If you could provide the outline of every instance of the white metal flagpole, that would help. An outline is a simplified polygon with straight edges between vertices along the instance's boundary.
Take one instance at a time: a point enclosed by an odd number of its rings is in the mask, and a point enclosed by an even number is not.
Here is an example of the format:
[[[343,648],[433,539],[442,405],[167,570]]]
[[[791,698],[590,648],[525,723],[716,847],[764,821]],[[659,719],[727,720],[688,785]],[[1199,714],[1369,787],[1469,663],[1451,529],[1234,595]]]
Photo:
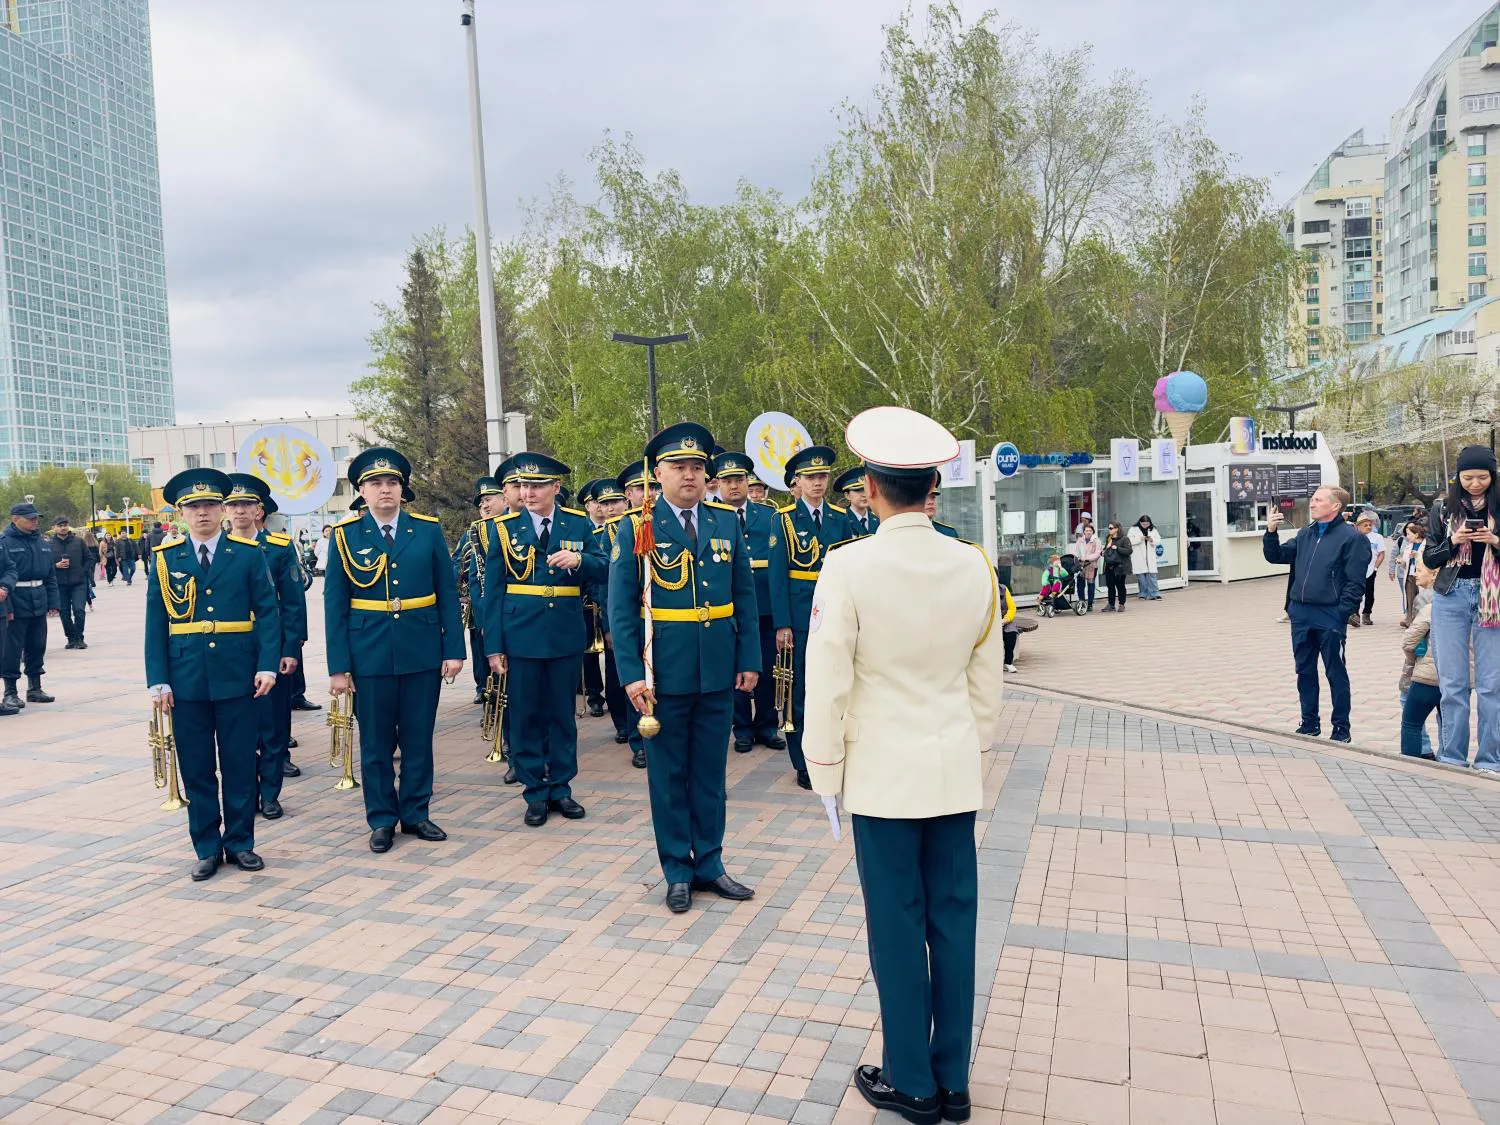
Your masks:
[[[475,231],[483,377],[485,388],[487,442],[491,472],[508,454],[503,419],[503,403],[498,360],[498,344],[483,138],[483,128],[479,80],[475,0],[461,0],[461,24],[464,28],[467,54],[475,211]]]

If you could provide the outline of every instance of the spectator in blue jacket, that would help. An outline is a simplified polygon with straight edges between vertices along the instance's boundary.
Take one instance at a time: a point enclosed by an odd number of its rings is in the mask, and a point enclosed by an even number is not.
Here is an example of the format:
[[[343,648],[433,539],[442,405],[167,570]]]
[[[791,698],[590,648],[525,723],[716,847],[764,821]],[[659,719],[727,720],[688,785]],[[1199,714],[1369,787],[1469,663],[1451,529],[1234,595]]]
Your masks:
[[[1335,486],[1322,486],[1309,501],[1310,524],[1284,545],[1277,534],[1283,515],[1274,508],[1268,517],[1262,552],[1269,563],[1293,565],[1295,574],[1288,605],[1302,721],[1296,733],[1316,736],[1321,734],[1317,661],[1322,658],[1332,700],[1331,739],[1350,743],[1350,685],[1343,655],[1348,622],[1364,595],[1366,574],[1371,556],[1369,541],[1341,517],[1342,508],[1349,503],[1349,493]]]

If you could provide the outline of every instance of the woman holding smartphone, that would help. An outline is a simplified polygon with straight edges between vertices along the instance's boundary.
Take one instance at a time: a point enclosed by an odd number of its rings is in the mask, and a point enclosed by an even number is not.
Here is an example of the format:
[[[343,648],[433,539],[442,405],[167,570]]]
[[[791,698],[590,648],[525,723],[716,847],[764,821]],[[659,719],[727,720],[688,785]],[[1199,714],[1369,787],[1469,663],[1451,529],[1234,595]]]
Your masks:
[[[1458,456],[1456,473],[1441,507],[1435,506],[1429,520],[1422,562],[1436,572],[1430,637],[1438,671],[1442,715],[1439,759],[1447,764],[1468,765],[1471,691],[1478,695],[1478,745],[1473,764],[1477,769],[1500,770],[1500,534],[1500,490],[1494,453],[1484,446],[1466,446]],[[1473,679],[1470,674],[1470,649],[1473,653]]]

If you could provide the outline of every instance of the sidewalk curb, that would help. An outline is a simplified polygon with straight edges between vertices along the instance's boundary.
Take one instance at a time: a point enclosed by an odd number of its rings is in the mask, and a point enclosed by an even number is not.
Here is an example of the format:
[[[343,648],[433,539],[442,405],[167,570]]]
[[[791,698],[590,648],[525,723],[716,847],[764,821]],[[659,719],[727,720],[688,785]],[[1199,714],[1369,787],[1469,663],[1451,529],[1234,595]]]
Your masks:
[[[1057,688],[1036,686],[1019,679],[1011,679],[1007,683],[1043,698],[1052,698],[1091,705],[1110,707],[1145,716],[1166,718],[1176,722],[1194,725],[1215,725],[1252,734],[1265,741],[1316,750],[1338,756],[1347,752],[1374,759],[1389,767],[1428,769],[1469,780],[1477,785],[1500,786],[1500,771],[1481,770],[1411,757],[1355,743],[1334,743],[1330,740],[1291,733],[1271,732],[1241,721],[1140,704],[1123,699],[1079,693]]]

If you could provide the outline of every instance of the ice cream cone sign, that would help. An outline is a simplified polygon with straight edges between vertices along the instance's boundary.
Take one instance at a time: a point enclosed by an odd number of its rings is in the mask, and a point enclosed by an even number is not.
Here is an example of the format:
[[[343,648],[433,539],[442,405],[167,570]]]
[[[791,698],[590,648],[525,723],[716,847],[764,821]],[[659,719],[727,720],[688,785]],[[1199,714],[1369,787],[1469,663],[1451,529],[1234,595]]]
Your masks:
[[[1158,379],[1154,391],[1155,407],[1163,416],[1180,452],[1187,445],[1193,421],[1207,404],[1207,383],[1198,375],[1189,371],[1179,371]]]

